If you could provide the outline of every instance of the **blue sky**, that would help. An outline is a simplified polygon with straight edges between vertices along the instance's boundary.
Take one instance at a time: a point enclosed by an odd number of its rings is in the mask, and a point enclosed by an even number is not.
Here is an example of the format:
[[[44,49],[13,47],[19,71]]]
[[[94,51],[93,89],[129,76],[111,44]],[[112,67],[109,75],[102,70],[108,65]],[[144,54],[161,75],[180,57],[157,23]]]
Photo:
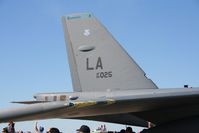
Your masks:
[[[40,92],[55,92],[72,91],[72,88],[67,58],[63,32],[61,21],[61,16],[72,13],[83,12],[91,12],[98,18],[136,61],[151,79],[161,88],[170,88],[181,87],[185,84],[195,87],[199,86],[198,78],[199,72],[199,9],[199,0],[166,0],[162,1],[156,0],[89,0],[33,0],[19,0],[15,1],[9,0],[0,0],[0,84],[1,96],[0,108],[4,108],[17,106],[9,103],[10,101],[25,100],[30,100],[33,94]],[[92,122],[64,120],[39,121],[44,127],[56,126],[64,131],[72,132],[82,124],[87,123],[94,128],[101,124]],[[17,123],[17,129],[21,128],[27,130],[32,130],[34,122]],[[109,124],[110,129],[118,129],[122,126]],[[6,125],[0,125],[1,128]]]

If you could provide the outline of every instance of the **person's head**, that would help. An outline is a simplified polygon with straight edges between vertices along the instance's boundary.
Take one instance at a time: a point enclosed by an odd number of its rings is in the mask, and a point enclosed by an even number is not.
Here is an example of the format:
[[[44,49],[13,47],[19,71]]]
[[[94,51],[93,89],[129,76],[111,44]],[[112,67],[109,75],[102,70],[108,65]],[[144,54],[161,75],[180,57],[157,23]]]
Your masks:
[[[15,125],[16,124],[12,121],[11,120],[8,124],[9,127],[14,127]]]
[[[2,133],[8,133],[8,129],[7,128],[3,128]]]
[[[40,132],[43,132],[44,131],[44,127],[40,126],[39,129]]]
[[[133,131],[131,127],[127,127],[126,129],[126,133],[132,133]]]
[[[49,133],[61,133],[58,128],[51,128],[46,132]]]
[[[79,128],[81,129],[77,129],[77,132],[80,133],[90,133],[90,128],[88,126],[84,125],[83,125]]]
[[[126,130],[122,129],[121,128],[120,133],[125,133],[125,131]]]

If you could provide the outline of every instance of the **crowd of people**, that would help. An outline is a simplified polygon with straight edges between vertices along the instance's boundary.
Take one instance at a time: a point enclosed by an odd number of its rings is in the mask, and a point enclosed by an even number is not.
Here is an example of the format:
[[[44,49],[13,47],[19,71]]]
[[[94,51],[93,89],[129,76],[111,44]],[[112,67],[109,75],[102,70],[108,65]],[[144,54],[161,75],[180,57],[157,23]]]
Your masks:
[[[107,129],[105,125],[101,125],[101,127],[100,127],[95,130],[91,132],[90,128],[86,125],[82,125],[79,129],[76,130],[77,133],[135,133],[131,127],[126,127],[126,129],[122,129],[118,132],[114,131],[107,131]],[[33,132],[27,131],[26,132],[20,131],[15,131],[15,123],[11,121],[8,124],[8,126],[2,129],[2,133],[31,133]],[[37,122],[36,122],[34,131],[33,133],[45,133],[44,127],[40,126],[39,127]],[[53,128],[49,128],[46,132],[47,133],[62,133],[58,128],[52,127]],[[141,132],[143,131],[139,132],[139,133],[143,133]]]
[[[2,133],[31,133],[33,132],[28,131],[24,132],[22,131],[15,131],[15,123],[11,121],[9,122],[7,127],[3,128]],[[35,131],[33,133],[44,133],[44,127],[40,126],[38,127],[37,123],[36,121],[35,127]],[[48,133],[61,133],[58,128],[53,127],[49,129],[45,132]]]

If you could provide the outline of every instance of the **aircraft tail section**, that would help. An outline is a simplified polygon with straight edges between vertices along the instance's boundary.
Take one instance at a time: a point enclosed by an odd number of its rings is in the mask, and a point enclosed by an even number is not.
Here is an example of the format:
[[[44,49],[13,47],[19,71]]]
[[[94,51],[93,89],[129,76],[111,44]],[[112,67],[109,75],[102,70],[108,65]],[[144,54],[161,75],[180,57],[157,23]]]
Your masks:
[[[82,13],[78,14],[74,14],[61,17],[64,25],[65,38],[71,73],[74,91],[105,91],[109,90],[130,89],[157,89],[157,86],[151,80],[146,77],[144,72],[136,63],[125,51],[107,30],[100,23],[92,14],[88,13]]]

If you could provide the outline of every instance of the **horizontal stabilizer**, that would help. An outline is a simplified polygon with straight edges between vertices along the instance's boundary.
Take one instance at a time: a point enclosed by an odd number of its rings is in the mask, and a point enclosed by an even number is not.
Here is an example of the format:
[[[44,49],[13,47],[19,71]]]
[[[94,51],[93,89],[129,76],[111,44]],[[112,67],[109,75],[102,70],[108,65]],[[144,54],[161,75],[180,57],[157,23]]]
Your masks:
[[[28,105],[22,107],[12,108],[13,109],[0,110],[0,123],[4,122],[13,121],[22,121],[33,120],[44,119],[57,118],[57,114],[56,111],[61,109],[70,107],[70,104],[65,102],[49,102],[45,103],[40,103]],[[47,114],[49,115],[46,115]]]

